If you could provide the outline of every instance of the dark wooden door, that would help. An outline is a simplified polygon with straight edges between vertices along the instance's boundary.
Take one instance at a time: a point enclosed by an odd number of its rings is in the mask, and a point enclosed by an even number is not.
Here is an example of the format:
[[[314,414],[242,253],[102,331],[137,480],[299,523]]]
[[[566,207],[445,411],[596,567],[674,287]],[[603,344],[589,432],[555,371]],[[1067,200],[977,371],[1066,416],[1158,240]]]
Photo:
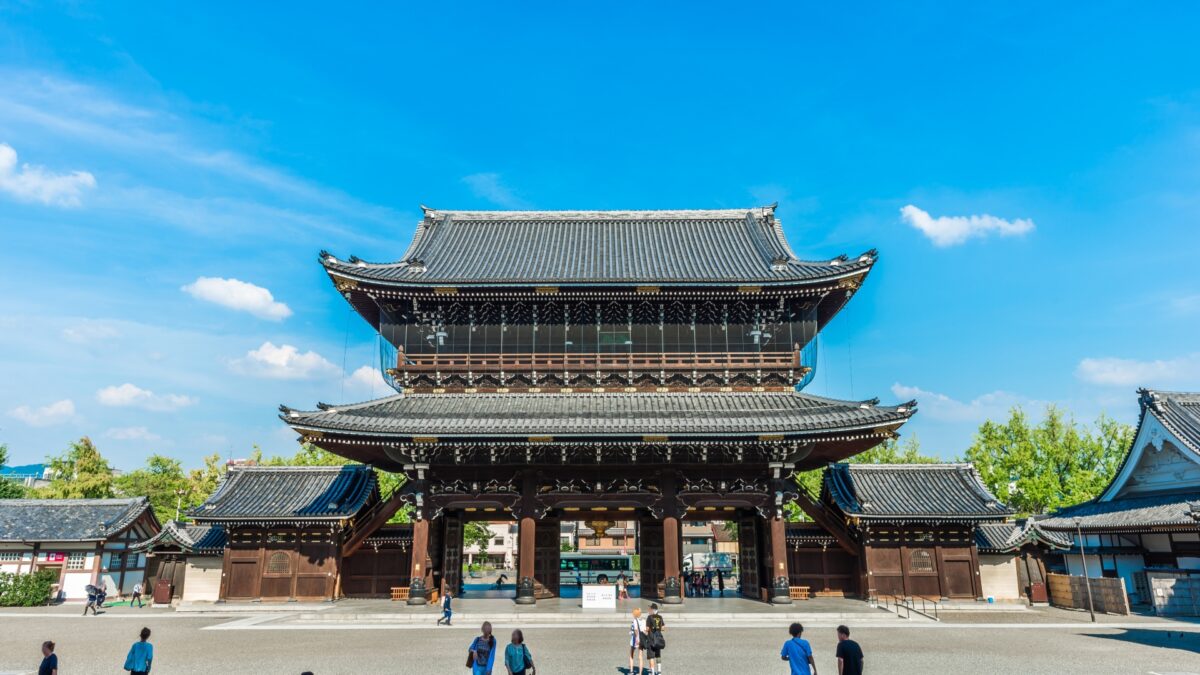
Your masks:
[[[441,518],[444,522],[441,539],[441,567],[442,573],[441,588],[443,592],[448,589],[457,596],[463,593],[463,579],[462,574],[464,534],[464,520],[461,513],[450,513]]]
[[[974,574],[970,560],[950,559],[944,561],[943,570],[946,597],[955,598],[975,598],[973,579]]]
[[[759,548],[760,541],[759,520],[755,515],[741,517],[738,522],[739,587],[741,595],[749,598],[760,599],[760,568],[762,559]]]
[[[560,526],[561,520],[557,518],[544,518],[536,521],[534,574],[535,584],[542,586],[538,595],[542,597],[558,597],[560,589],[560,555],[561,547]]]
[[[640,521],[639,543],[640,547],[640,566],[641,596],[645,598],[660,598],[659,586],[664,580],[664,547],[663,524],[661,520],[647,518]]]
[[[260,554],[259,550],[249,551],[231,551],[226,552],[229,557],[225,597],[232,600],[247,599],[253,599],[258,597],[258,583],[260,575]]]

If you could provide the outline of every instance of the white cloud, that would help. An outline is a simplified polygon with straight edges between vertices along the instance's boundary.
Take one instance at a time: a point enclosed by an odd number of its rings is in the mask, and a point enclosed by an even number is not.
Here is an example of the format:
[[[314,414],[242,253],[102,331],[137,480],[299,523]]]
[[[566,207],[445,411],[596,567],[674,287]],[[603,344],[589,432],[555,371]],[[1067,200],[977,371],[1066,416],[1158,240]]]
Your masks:
[[[1185,383],[1191,385],[1200,380],[1200,353],[1194,353],[1172,359],[1145,361],[1112,357],[1086,358],[1081,360],[1075,371],[1076,377],[1085,382],[1098,385],[1130,387]]]
[[[95,187],[96,181],[91,173],[80,171],[63,174],[51,173],[42,167],[25,164],[18,169],[18,155],[13,147],[0,142],[0,191],[6,192],[23,201],[34,201],[49,205],[71,207],[80,205],[83,191]]]
[[[271,292],[267,289],[254,284],[231,278],[199,277],[192,283],[180,288],[195,298],[239,311],[247,312],[260,318],[279,322],[291,315],[292,311],[286,304],[275,301]]]
[[[141,388],[131,383],[125,383],[118,386],[109,386],[96,391],[96,400],[103,405],[117,407],[135,407],[152,411],[171,411],[194,404],[196,400],[189,396],[174,394],[167,394],[159,395],[152,391]]]
[[[337,376],[339,369],[326,359],[313,351],[301,353],[297,347],[285,344],[278,346],[267,340],[257,349],[248,351],[244,357],[232,361],[229,366],[236,372],[246,375],[271,379],[284,379],[295,380]]]
[[[1169,305],[1172,310],[1179,314],[1189,314],[1200,311],[1200,294],[1187,295],[1174,297],[1169,300]]]
[[[105,321],[83,319],[61,330],[61,334],[67,341],[79,344],[86,344],[114,338],[120,335],[119,331],[113,323]]]
[[[1031,219],[1017,219],[1011,221],[985,214],[964,216],[942,216],[935,218],[925,211],[913,205],[906,205],[900,209],[902,220],[920,231],[938,247],[947,247],[963,243],[967,240],[975,237],[982,238],[994,233],[1000,236],[1021,236],[1031,231],[1036,227]]]
[[[8,411],[8,415],[31,426],[40,427],[52,426],[69,421],[74,418],[76,413],[74,403],[69,399],[65,399],[37,408],[33,408],[28,405],[23,405]]]
[[[521,209],[528,208],[528,204],[515,194],[513,190],[503,183],[500,174],[487,172],[473,174],[463,177],[462,181],[468,185],[475,196],[485,199],[501,207],[511,209]]]
[[[346,387],[373,394],[386,395],[394,392],[383,377],[381,371],[376,367],[365,365],[357,369],[345,378]]]
[[[1005,419],[1012,407],[1019,405],[1035,409],[1044,407],[1044,403],[1023,398],[1017,395],[1000,390],[982,395],[968,402],[959,401],[943,394],[924,390],[918,387],[895,383],[891,388],[892,393],[903,399],[916,399],[922,415],[941,421],[950,422],[981,422],[987,419]]]
[[[151,432],[145,426],[134,426],[130,427],[110,428],[105,432],[105,436],[112,439],[119,440],[154,441],[161,440],[161,437]]]

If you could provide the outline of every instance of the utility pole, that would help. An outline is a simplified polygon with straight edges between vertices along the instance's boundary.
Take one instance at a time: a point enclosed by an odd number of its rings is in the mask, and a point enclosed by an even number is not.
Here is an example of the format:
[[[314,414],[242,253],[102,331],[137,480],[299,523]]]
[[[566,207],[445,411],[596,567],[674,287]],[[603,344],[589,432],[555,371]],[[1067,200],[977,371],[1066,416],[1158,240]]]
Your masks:
[[[1084,548],[1084,541],[1081,529],[1081,522],[1079,516],[1073,519],[1077,529],[1077,536],[1079,539],[1080,552],[1087,595],[1091,622],[1095,623],[1096,619],[1094,609],[1092,593]]]

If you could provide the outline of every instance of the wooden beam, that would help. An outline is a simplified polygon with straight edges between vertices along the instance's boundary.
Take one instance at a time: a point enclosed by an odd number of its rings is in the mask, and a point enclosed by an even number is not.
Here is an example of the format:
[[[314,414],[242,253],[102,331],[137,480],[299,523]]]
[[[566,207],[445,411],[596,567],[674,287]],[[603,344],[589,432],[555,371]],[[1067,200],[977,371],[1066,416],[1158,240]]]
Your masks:
[[[363,516],[367,519],[356,523],[350,536],[343,544],[341,554],[343,558],[351,555],[361,547],[367,538],[390,520],[406,502],[407,492],[401,488],[393,491],[388,499],[379,503]]]
[[[812,499],[802,488],[798,493],[795,502],[813,521],[820,525],[832,536],[844,550],[855,556],[860,556],[860,549],[848,530],[827,508]]]

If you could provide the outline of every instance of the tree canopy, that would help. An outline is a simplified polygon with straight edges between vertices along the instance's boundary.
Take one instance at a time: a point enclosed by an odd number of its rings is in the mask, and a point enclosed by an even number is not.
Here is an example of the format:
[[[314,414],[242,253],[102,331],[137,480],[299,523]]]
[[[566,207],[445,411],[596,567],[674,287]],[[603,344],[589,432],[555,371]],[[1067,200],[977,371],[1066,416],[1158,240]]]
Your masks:
[[[52,477],[49,486],[34,489],[35,496],[45,498],[111,498],[115,496],[113,471],[108,461],[102,456],[89,437],[85,436],[75,442],[61,455],[47,458]]]
[[[17,482],[0,476],[0,499],[5,499],[20,498],[25,496],[26,492],[25,488]],[[0,443],[0,467],[7,465],[8,452],[7,445]]]
[[[1085,502],[1095,497],[1108,485],[1132,442],[1134,429],[1101,414],[1092,428],[1080,425],[1056,406],[1047,406],[1045,418],[1035,427],[1020,408],[1012,408],[1008,421],[1001,423],[986,421],[980,427],[971,446],[967,449],[964,459],[973,463],[988,487],[998,498],[1022,514],[1040,514],[1062,507]]]

